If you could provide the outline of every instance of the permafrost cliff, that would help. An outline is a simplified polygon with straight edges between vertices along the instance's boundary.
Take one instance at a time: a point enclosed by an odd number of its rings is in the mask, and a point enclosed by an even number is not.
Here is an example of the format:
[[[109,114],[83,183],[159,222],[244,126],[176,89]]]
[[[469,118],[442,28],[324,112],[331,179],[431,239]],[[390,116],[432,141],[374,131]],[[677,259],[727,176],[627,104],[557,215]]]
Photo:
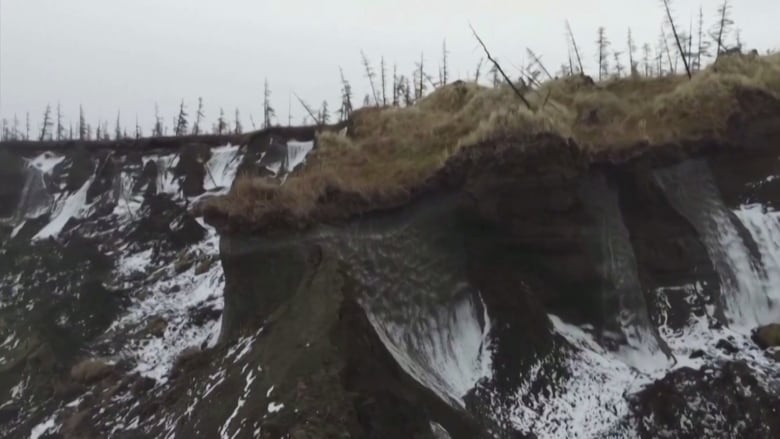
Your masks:
[[[780,321],[780,121],[780,102],[762,97],[762,110],[731,126],[729,139],[641,147],[626,155],[586,155],[570,141],[551,134],[499,139],[464,148],[407,198],[382,204],[331,193],[319,202],[317,221],[273,220],[267,232],[234,224],[224,214],[199,206],[203,199],[227,192],[240,171],[262,169],[281,181],[307,165],[307,155],[317,154],[314,128],[259,133],[241,144],[119,148],[0,149],[0,436],[12,438],[246,438],[255,437],[450,438],[667,437],[780,438],[780,353],[753,341],[753,329]]]

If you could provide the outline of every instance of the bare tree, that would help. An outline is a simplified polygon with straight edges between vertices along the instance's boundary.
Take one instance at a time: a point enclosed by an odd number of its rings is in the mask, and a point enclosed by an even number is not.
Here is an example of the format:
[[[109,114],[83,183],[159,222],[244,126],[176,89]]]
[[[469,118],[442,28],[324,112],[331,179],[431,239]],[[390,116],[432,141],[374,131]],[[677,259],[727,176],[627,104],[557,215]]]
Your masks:
[[[8,120],[4,117],[0,123],[0,141],[6,141],[10,140],[10,130],[8,124]]]
[[[353,95],[351,86],[345,77],[342,69],[340,67],[340,75],[342,84],[341,93],[341,105],[338,111],[339,115],[339,121],[342,122],[348,120],[353,110],[352,99]],[[394,91],[394,95],[397,93]]]
[[[152,137],[163,137],[163,126],[162,119],[159,112],[159,108],[157,103],[155,103],[155,118],[153,127],[152,132]]]
[[[216,125],[215,130],[216,134],[221,135],[225,133],[227,129],[227,123],[224,116],[224,111],[221,107],[218,119]]]
[[[25,140],[29,141],[30,139],[30,129],[31,131],[30,117],[29,112],[26,112],[25,127]]]
[[[584,70],[580,53],[578,46],[577,46],[575,38],[570,26],[568,20],[566,20],[566,26],[567,32],[571,46],[574,50],[579,68],[579,74],[584,76]]]
[[[328,124],[330,121],[330,115],[327,103],[327,101],[323,101],[319,114],[319,120],[320,124]]]
[[[567,77],[571,75],[571,71],[569,66],[567,64],[563,63],[562,63],[559,69],[556,73],[557,77]]]
[[[185,108],[183,99],[180,104],[180,109],[177,117],[175,118],[174,123],[175,128],[173,133],[177,136],[183,136],[187,134],[188,130],[189,123],[187,119],[188,115]]]
[[[738,52],[742,52],[743,42],[741,38],[741,29],[737,28],[735,31],[735,34],[736,48]]]
[[[143,131],[138,118],[138,114],[136,114],[135,121],[135,139],[138,140],[142,138],[143,136]]]
[[[392,101],[392,106],[397,107],[400,105],[400,99],[401,93],[400,95],[399,78],[397,72],[397,66],[395,63],[393,66],[393,75],[392,94],[393,92]]]
[[[203,101],[202,97],[198,97],[198,108],[196,114],[196,118],[192,130],[192,134],[198,136],[201,132],[200,126],[202,121],[205,116],[203,112]]]
[[[539,68],[543,72],[545,73],[548,78],[552,81],[553,77],[547,69],[542,62],[540,57],[529,48],[527,48],[527,54],[531,60],[532,64]]]
[[[301,105],[312,119],[314,120],[316,124],[320,125],[322,123],[320,119],[322,113],[318,112],[315,112],[311,106],[301,99],[296,93],[295,96]]]
[[[718,9],[719,20],[716,24],[712,33],[712,37],[716,45],[716,63],[722,53],[726,51],[725,41],[733,26],[734,22],[731,18],[731,6],[728,0],[724,0],[722,4]]]
[[[21,134],[19,130],[19,122],[18,118],[16,114],[14,114],[13,119],[13,134],[14,140],[19,140],[21,136]]]
[[[42,126],[39,141],[44,141],[50,134],[49,130],[52,126],[51,113],[51,106],[47,104],[43,118]]]
[[[82,104],[79,107],[79,125],[78,129],[79,135],[79,139],[82,141],[87,140],[87,126],[83,108]]]
[[[60,103],[58,101],[57,106],[57,113],[56,138],[58,141],[65,139],[65,129],[63,123],[63,116]]]
[[[680,34],[677,29],[672,13],[670,4],[671,0],[662,0],[665,8],[668,23],[671,27],[672,31],[678,51],[679,55],[682,59],[687,75],[690,79],[692,75],[688,60],[682,43]]]
[[[414,103],[414,97],[413,99],[412,89],[409,78],[401,76],[399,83],[402,88],[402,95],[404,99],[404,105],[408,107]]]
[[[530,104],[521,91],[520,91],[506,74],[499,64],[492,56],[484,43],[476,32],[476,30],[472,27],[471,29],[474,36],[477,40],[483,49],[488,59],[502,76],[506,82],[512,89],[525,105],[528,109],[532,109]]]
[[[381,70],[380,74],[382,94],[382,105],[387,106],[386,82],[386,68],[384,58],[382,55],[380,62],[380,68]]]
[[[240,115],[239,110],[237,107],[235,110],[235,121],[233,133],[236,135],[238,135],[242,134],[243,130],[242,123],[241,125],[240,119]]]
[[[498,70],[495,65],[491,65],[490,69],[488,71],[489,74],[491,79],[491,86],[494,88],[498,88],[501,84],[502,82],[499,76]]]
[[[614,53],[613,51],[614,65],[615,70],[616,74],[616,77],[619,78],[623,76],[624,66],[621,64],[620,57],[623,53],[619,51],[615,51]]]
[[[478,84],[481,74],[481,70],[484,60],[484,58],[480,58],[475,70],[474,82]]]
[[[671,51],[668,44],[668,38],[662,25],[661,29],[661,33],[659,37],[659,43],[661,51],[665,54],[669,65],[669,70],[672,74],[676,74],[676,64],[673,60],[671,55]],[[661,76],[661,72],[659,70],[659,76]]]
[[[647,77],[650,77],[652,73],[651,61],[651,54],[652,52],[650,44],[645,43],[642,48],[643,52],[644,75]]]
[[[634,55],[637,49],[637,47],[633,39],[631,28],[629,26],[628,31],[628,43],[629,65],[630,76],[638,75],[638,63],[636,60]]]
[[[609,73],[608,58],[608,50],[610,43],[606,36],[604,27],[598,27],[598,38],[596,42],[598,46],[598,57],[599,73],[598,77],[600,81],[601,80],[607,77]]]
[[[704,40],[703,35],[704,19],[703,10],[700,6],[699,12],[698,27],[698,38],[696,55],[695,68],[697,70],[702,70],[702,57],[709,56],[708,50],[709,48],[709,41]]]
[[[292,124],[292,98],[292,94],[288,92],[288,127],[293,125]]]
[[[379,103],[379,97],[375,85],[374,79],[376,75],[372,68],[370,63],[367,57],[363,51],[361,51],[361,55],[367,79],[368,78],[374,101],[377,106]]]
[[[446,38],[442,45],[442,65],[439,72],[439,82],[440,86],[446,85],[448,82],[448,78],[449,74],[448,69],[448,54],[449,54],[446,43]]]
[[[426,88],[425,83],[424,60],[424,55],[425,54],[421,53],[420,62],[416,64],[416,69],[414,77],[415,79],[415,100],[419,100],[424,96]]]
[[[270,102],[271,92],[269,86],[267,78],[264,84],[264,91],[263,114],[263,128],[267,128],[271,126],[273,119],[276,115],[276,113]]]
[[[122,133],[120,119],[120,111],[118,111],[117,116],[115,128],[115,140],[119,140],[122,136]]]

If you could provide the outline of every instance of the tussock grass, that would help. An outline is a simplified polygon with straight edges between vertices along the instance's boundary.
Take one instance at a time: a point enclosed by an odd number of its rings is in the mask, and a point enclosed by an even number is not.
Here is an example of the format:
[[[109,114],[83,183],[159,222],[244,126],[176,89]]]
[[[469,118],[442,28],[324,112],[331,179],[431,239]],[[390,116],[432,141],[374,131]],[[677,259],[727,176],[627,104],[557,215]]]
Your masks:
[[[516,137],[545,132],[572,139],[586,151],[612,151],[633,147],[641,142],[658,144],[723,135],[729,117],[737,108],[737,89],[757,89],[780,97],[780,53],[766,56],[732,55],[723,57],[714,65],[688,79],[685,75],[651,78],[637,77],[613,79],[597,83],[580,76],[549,81],[535,91],[529,91],[526,96],[536,110],[527,109],[508,86],[490,88],[472,83],[457,82],[438,89],[409,108],[365,108],[354,112],[349,137],[330,132],[319,134],[318,148],[310,157],[306,166],[283,185],[257,177],[240,177],[227,197],[211,201],[225,213],[251,219],[272,211],[304,217],[312,211],[323,194],[332,189],[358,194],[370,199],[403,194],[421,183],[444,165],[448,158],[461,148],[498,138]]]

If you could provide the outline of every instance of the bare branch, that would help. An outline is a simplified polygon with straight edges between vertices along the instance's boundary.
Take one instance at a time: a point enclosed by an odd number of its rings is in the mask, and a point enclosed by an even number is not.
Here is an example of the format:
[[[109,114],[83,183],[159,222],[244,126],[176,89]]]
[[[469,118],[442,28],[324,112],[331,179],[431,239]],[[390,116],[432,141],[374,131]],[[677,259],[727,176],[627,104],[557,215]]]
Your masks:
[[[553,77],[541,61],[540,57],[539,57],[529,48],[527,48],[527,52],[529,56],[532,60],[548,77],[552,81]]]
[[[678,33],[676,27],[671,11],[670,2],[672,0],[662,0],[664,5],[668,21],[672,29],[672,30],[678,50],[679,54],[682,59],[688,78],[692,78],[691,70],[684,50]]]
[[[470,25],[472,31],[474,36],[482,47],[489,61],[493,63],[494,66],[502,76],[515,93],[523,102],[529,110],[532,110],[532,107],[528,101],[518,89],[506,74],[500,65],[492,56],[484,43],[477,33],[475,29]]]
[[[584,75],[584,70],[581,57],[579,51],[577,44],[569,23],[566,19],[566,26],[568,35],[575,52],[576,58],[577,59],[580,71],[580,75]]]
[[[304,101],[296,94],[294,93],[295,96],[299,102],[304,108],[309,115],[319,126],[321,123],[320,119],[309,105]]]

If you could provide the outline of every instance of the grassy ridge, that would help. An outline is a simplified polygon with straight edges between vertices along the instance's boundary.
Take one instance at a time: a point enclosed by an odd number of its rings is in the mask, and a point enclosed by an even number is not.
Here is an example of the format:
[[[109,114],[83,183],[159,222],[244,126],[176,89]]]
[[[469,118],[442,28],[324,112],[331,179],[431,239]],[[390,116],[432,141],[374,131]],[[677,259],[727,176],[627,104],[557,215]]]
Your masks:
[[[354,194],[367,199],[383,199],[400,196],[421,184],[443,166],[448,159],[461,148],[500,138],[520,137],[540,133],[550,133],[571,139],[586,152],[621,151],[643,144],[659,145],[703,138],[717,138],[725,134],[730,116],[740,110],[736,92],[747,89],[758,90],[780,98],[780,54],[764,56],[735,54],[723,57],[716,64],[698,73],[690,80],[684,75],[653,78],[640,77],[612,79],[597,83],[585,77],[575,76],[549,81],[535,90],[527,90],[526,97],[536,110],[530,111],[508,86],[489,88],[474,83],[458,82],[440,88],[413,106],[401,108],[365,108],[354,112],[348,137],[331,131],[319,134],[319,148],[310,157],[306,166],[280,186],[275,181],[253,176],[240,176],[227,196],[207,200],[207,207],[227,217],[249,222],[270,212],[306,218],[327,194],[335,191]]]

